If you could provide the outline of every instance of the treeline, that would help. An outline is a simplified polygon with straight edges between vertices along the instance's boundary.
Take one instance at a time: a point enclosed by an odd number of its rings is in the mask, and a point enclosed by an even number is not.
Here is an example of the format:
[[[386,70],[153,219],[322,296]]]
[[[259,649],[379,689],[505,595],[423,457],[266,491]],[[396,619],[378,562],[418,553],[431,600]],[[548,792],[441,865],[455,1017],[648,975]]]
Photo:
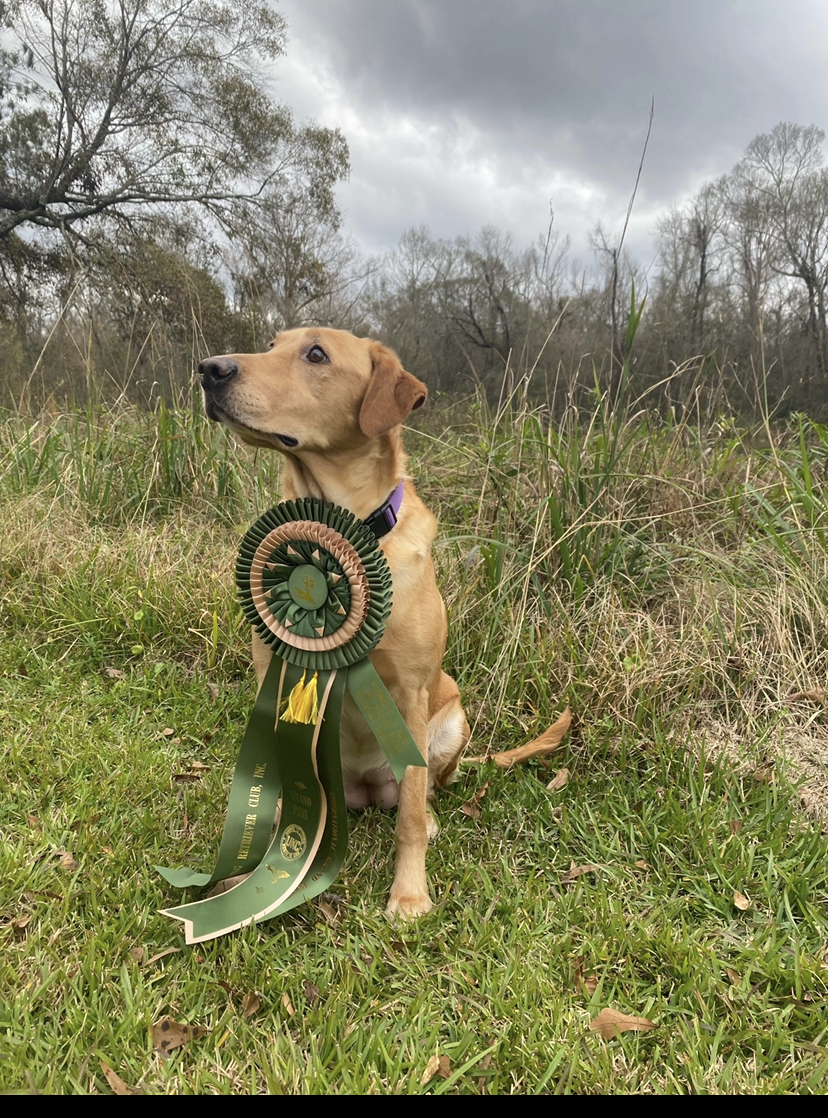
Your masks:
[[[474,235],[438,240],[425,228],[410,229],[387,257],[365,260],[343,233],[334,188],[348,172],[347,144],[339,132],[297,123],[269,94],[266,69],[285,49],[284,23],[266,4],[238,7],[222,0],[189,0],[171,11],[161,0],[124,0],[102,7],[93,0],[0,0],[0,342],[4,404],[123,395],[140,402],[181,391],[204,354],[262,348],[279,329],[316,322],[381,336],[434,391],[457,392],[481,383],[493,398],[531,378],[530,393],[560,409],[600,392],[618,392],[625,361],[633,391],[657,408],[749,413],[767,408],[779,417],[798,409],[822,420],[828,415],[826,288],[828,284],[828,182],[821,129],[784,123],[752,140],[737,167],[660,220],[654,232],[656,257],[646,272],[606,228],[594,227],[589,261],[578,261],[552,219],[533,245],[517,245],[505,231],[487,227]]]

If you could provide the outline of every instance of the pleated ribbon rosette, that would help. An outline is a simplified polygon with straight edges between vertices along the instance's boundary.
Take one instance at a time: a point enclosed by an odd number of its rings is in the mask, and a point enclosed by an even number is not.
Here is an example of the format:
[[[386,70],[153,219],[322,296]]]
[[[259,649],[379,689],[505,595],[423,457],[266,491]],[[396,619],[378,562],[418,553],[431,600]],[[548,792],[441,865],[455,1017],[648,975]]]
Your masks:
[[[251,923],[278,916],[329,887],[340,870],[347,848],[347,821],[340,760],[340,718],[346,688],[388,757],[395,778],[400,781],[407,767],[427,764],[368,657],[382,636],[392,603],[391,573],[372,530],[346,510],[316,499],[300,499],[279,504],[259,518],[244,536],[235,570],[243,613],[273,654],[247,727],[233,777],[226,821],[216,864],[212,874],[156,867],[168,882],[178,888],[210,885],[232,876],[250,875],[222,894],[163,911],[184,923],[188,944],[211,939]],[[281,800],[278,827],[272,827]]]

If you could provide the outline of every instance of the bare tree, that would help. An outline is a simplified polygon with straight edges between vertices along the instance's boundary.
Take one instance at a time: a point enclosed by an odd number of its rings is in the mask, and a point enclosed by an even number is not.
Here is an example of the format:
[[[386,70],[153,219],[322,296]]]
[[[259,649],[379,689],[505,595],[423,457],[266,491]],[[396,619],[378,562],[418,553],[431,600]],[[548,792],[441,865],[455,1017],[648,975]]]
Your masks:
[[[589,233],[589,241],[599,265],[599,269],[604,275],[604,284],[610,331],[610,345],[611,357],[619,369],[623,363],[624,355],[619,325],[623,311],[619,304],[619,287],[620,273],[619,268],[622,250],[621,243],[611,244],[600,220]]]
[[[260,203],[240,205],[227,252],[232,272],[236,307],[246,313],[252,310],[266,322],[270,334],[312,321],[334,326],[350,325],[350,313],[361,286],[377,266],[375,261],[363,259],[350,239],[343,236],[340,230],[340,216],[331,193],[325,193],[275,189],[267,192]]]
[[[455,305],[452,312],[452,319],[462,336],[475,347],[496,352],[506,359],[513,348],[513,312],[517,294],[514,285],[513,270],[510,266],[514,255],[510,238],[492,226],[487,226],[473,239],[460,238],[457,243],[462,253],[462,267],[455,279]]]
[[[741,195],[740,205],[736,212],[744,229],[748,221],[762,228],[769,245],[765,252],[769,265],[776,273],[798,281],[804,286],[807,298],[809,330],[821,379],[828,373],[828,334],[825,291],[828,284],[828,172],[821,166],[824,132],[815,126],[780,123],[770,133],[757,135],[748,147],[744,158],[734,170],[733,179]]]
[[[556,321],[563,309],[561,301],[566,282],[565,276],[568,255],[571,247],[571,242],[568,235],[562,238],[554,224],[554,212],[550,201],[549,218],[546,233],[541,235],[534,246],[528,250],[525,259],[526,266],[531,276],[530,282],[532,303],[544,321]]]
[[[720,184],[706,184],[695,198],[683,209],[674,208],[657,222],[657,244],[661,265],[655,292],[662,313],[667,312],[679,334],[682,345],[698,353],[704,352],[707,341],[707,313],[711,302],[713,278],[721,269],[724,246],[722,235],[726,222],[726,208]]]
[[[714,256],[716,241],[723,228],[725,219],[724,204],[721,192],[713,183],[702,188],[690,208],[687,225],[687,235],[695,261],[695,270],[691,316],[692,345],[700,352],[704,350],[706,338],[705,317],[710,297],[710,283],[712,274],[716,271],[717,265]]]

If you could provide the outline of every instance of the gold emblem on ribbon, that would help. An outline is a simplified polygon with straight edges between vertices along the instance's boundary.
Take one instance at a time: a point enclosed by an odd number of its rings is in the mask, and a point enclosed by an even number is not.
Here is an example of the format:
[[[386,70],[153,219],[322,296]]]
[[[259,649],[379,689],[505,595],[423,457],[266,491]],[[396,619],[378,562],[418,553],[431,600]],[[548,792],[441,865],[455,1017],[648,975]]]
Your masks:
[[[291,824],[286,829],[280,841],[280,850],[283,857],[287,860],[294,860],[302,856],[307,846],[307,837],[305,832],[298,824]]]

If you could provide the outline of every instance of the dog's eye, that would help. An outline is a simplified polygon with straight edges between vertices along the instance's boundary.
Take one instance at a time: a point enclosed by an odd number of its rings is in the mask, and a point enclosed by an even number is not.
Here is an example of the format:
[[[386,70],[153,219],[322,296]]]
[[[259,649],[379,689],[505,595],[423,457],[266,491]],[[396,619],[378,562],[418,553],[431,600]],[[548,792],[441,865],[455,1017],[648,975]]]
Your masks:
[[[308,351],[307,359],[310,363],[319,364],[329,361],[327,355],[320,345],[315,345]]]

